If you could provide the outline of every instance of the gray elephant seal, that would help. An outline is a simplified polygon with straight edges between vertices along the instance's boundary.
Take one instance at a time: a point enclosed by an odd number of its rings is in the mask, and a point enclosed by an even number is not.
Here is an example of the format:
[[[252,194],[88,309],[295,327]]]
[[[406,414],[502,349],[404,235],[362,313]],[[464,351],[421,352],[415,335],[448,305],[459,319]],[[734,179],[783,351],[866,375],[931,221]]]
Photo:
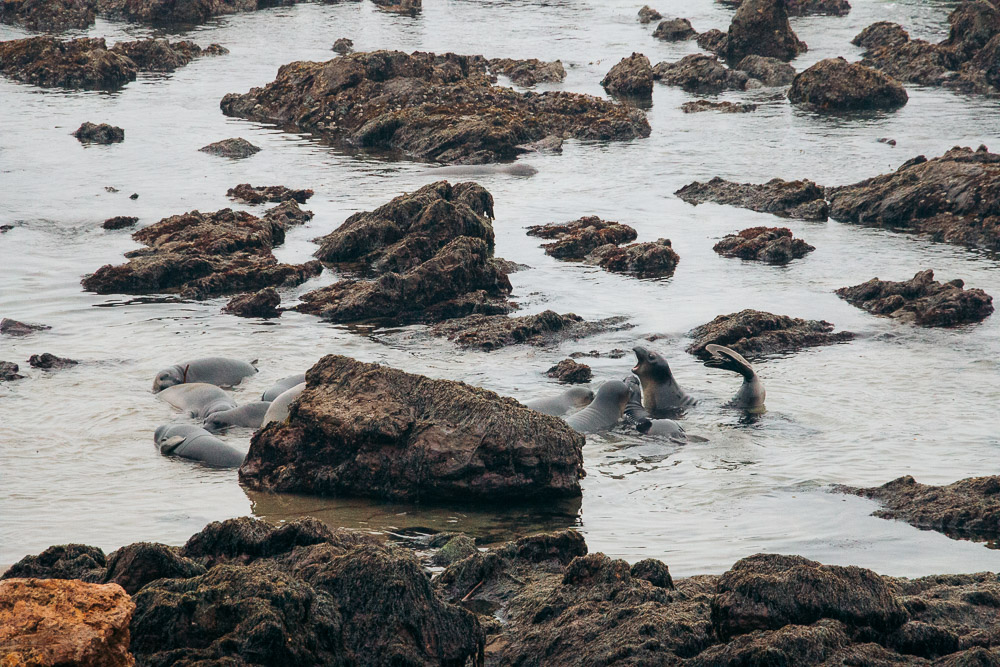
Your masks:
[[[611,380],[601,385],[596,394],[594,399],[586,408],[564,419],[569,426],[580,433],[591,433],[605,431],[613,427],[621,418],[630,394],[628,387],[622,382],[618,380]]]
[[[154,380],[152,392],[156,393],[166,388],[184,383],[203,382],[222,387],[232,387],[238,384],[245,378],[258,372],[255,366],[256,360],[249,362],[221,357],[206,357],[177,364],[160,371]]]
[[[290,404],[299,397],[306,387],[306,383],[303,382],[287,390],[278,396],[270,405],[265,415],[261,424],[262,427],[274,421],[282,422],[288,417]]]
[[[640,381],[634,376],[630,376],[622,380],[631,391],[624,411],[626,420],[632,423],[638,432],[644,435],[653,435],[666,437],[678,441],[687,441],[687,436],[684,430],[677,422],[670,419],[653,419],[642,405],[642,395]]]
[[[462,165],[440,167],[436,168],[431,172],[435,175],[458,176],[480,176],[498,174],[503,174],[518,177],[531,177],[538,173],[537,169],[525,163],[515,162],[516,163],[502,164]]]
[[[305,382],[305,373],[289,376],[278,381],[272,385],[269,389],[265,391],[261,397],[261,401],[272,401],[277,398],[280,394],[297,385]]]
[[[163,456],[177,456],[203,462],[209,465],[220,467],[239,467],[242,463],[246,455],[218,439],[201,427],[188,424],[168,424],[157,428],[154,435],[154,442]]]
[[[579,386],[570,388],[557,396],[544,397],[521,402],[524,406],[547,415],[556,416],[561,416],[575,408],[584,408],[594,400],[594,392],[588,388]]]
[[[237,407],[236,402],[223,390],[214,384],[200,383],[187,383],[166,388],[158,393],[157,397],[172,406],[198,419],[204,419],[215,413],[232,410]]]
[[[265,415],[271,404],[271,401],[256,401],[231,409],[212,413],[205,420],[203,424],[204,428],[211,432],[216,432],[233,426],[240,427],[248,427],[256,429],[261,426]]]
[[[674,378],[667,362],[661,355],[641,346],[635,346],[633,350],[637,358],[637,364],[631,370],[638,377],[642,392],[642,404],[651,415],[658,417],[676,414],[695,405],[698,401],[681,389]]]
[[[744,382],[734,397],[725,406],[751,411],[763,411],[766,394],[764,387],[751,365],[738,353],[726,347],[714,344],[708,344],[705,349],[713,356],[704,363],[710,367],[723,369],[738,373],[743,376]]]

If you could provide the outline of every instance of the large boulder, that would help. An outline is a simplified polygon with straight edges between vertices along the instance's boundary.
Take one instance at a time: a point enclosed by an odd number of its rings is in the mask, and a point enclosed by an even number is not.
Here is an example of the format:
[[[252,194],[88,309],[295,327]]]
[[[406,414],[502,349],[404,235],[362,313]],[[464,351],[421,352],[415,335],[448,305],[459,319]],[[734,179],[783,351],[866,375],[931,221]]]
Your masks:
[[[716,57],[704,54],[691,54],[673,63],[665,61],[657,64],[653,70],[654,79],[668,85],[678,86],[687,92],[698,93],[717,93],[727,90],[745,90],[749,78],[747,73],[725,67]]]
[[[801,105],[817,111],[833,111],[870,109],[891,110],[905,105],[908,99],[906,91],[898,81],[879,71],[856,63],[849,63],[844,59],[839,57],[822,60],[795,76],[788,94],[789,100],[794,104]]]
[[[492,83],[483,57],[380,51],[341,56],[326,62],[293,62],[282,67],[275,82],[241,95],[226,95],[220,103],[224,114],[287,126],[296,126],[338,144],[401,152],[415,158],[443,162],[485,163],[512,159],[525,150],[520,146],[555,135],[580,139],[623,140],[649,136],[650,128],[643,111],[585,95],[563,92],[525,94]]]
[[[779,216],[821,221],[827,220],[828,206],[824,196],[823,188],[808,180],[786,181],[776,178],[762,184],[735,183],[716,177],[707,182],[694,182],[676,191],[676,195],[689,204],[696,205],[707,202],[730,205]]]
[[[97,0],[0,0],[0,23],[20,25],[32,31],[60,31],[74,29],[83,30],[94,24],[96,13]]]
[[[919,272],[910,280],[901,282],[885,281],[874,278],[862,284],[838,289],[837,294],[853,305],[876,315],[885,316],[927,327],[945,327],[981,321],[993,313],[992,297],[980,289],[964,289],[963,281],[958,279],[943,283],[935,281],[933,271],[928,269]]]
[[[653,70],[648,57],[634,52],[630,57],[624,58],[610,70],[600,83],[610,94],[624,97],[651,98],[653,86]]]
[[[849,341],[855,337],[851,332],[833,332],[834,325],[826,321],[806,320],[749,309],[735,313],[719,316],[710,322],[695,328],[688,334],[695,340],[686,350],[704,360],[712,356],[706,349],[707,345],[714,344],[731,348],[747,358],[758,358],[766,355],[791,352],[803,348]]]
[[[799,40],[789,25],[785,0],[744,0],[736,12],[730,25],[725,46],[725,57],[728,62],[735,65],[751,54],[772,57],[785,61],[789,61],[807,50],[806,44]]]
[[[583,439],[560,420],[523,407],[518,401],[458,382],[433,379],[330,354],[319,361],[306,375],[307,388],[291,407],[287,421],[270,425],[255,434],[239,476],[242,482],[256,489],[340,496],[362,496],[413,500],[422,499],[495,500],[579,496]]]
[[[103,38],[81,38],[65,41],[47,36],[34,37],[0,42],[0,72],[11,79],[44,87],[61,87],[115,91],[136,79],[138,68],[134,62],[127,57],[108,49]]]

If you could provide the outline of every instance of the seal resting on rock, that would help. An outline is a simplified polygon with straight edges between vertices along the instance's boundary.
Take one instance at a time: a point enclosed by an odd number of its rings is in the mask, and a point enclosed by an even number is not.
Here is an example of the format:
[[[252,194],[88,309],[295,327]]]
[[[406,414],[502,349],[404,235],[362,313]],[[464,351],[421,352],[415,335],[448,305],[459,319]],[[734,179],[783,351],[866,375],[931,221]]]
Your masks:
[[[630,394],[629,388],[622,382],[617,379],[603,383],[598,390],[594,399],[586,408],[564,419],[569,426],[580,433],[593,433],[607,430],[613,427],[621,418]]]
[[[655,435],[667,437],[673,440],[684,442],[688,440],[684,430],[677,422],[670,419],[652,419],[642,404],[642,394],[640,382],[635,376],[629,376],[623,380],[629,390],[629,397],[624,412],[627,420],[634,424],[636,430],[644,435]]]
[[[594,400],[594,393],[591,389],[584,387],[572,387],[557,396],[538,398],[522,402],[526,407],[544,414],[554,416],[561,416],[576,408],[584,408]]]
[[[306,383],[303,382],[285,391],[275,398],[269,407],[264,416],[261,426],[265,426],[270,423],[275,421],[282,422],[288,417],[290,404],[299,397],[306,387]]]
[[[221,357],[206,357],[176,364],[159,372],[154,380],[152,392],[156,393],[168,387],[185,383],[203,382],[222,387],[231,387],[237,385],[245,378],[257,373],[256,360],[249,362]]]
[[[239,467],[245,458],[244,454],[220,440],[201,427],[189,424],[167,424],[157,428],[154,435],[154,442],[163,456],[177,456],[202,462],[212,466],[223,467]]]
[[[695,405],[698,401],[681,389],[674,378],[667,362],[661,355],[641,346],[635,346],[633,350],[637,358],[637,364],[631,370],[638,377],[642,390],[642,404],[652,416],[663,416],[667,414],[680,412]]]
[[[289,389],[297,385],[305,382],[305,374],[301,373],[283,378],[275,383],[261,395],[261,401],[272,402],[280,395]]]
[[[744,381],[738,392],[725,406],[751,411],[763,411],[766,393],[763,385],[752,367],[746,359],[738,353],[726,347],[715,344],[710,344],[704,349],[713,356],[705,362],[706,366],[727,370],[738,373],[743,376]]]
[[[212,432],[216,432],[232,426],[252,428],[256,429],[260,427],[271,403],[270,401],[255,401],[232,409],[214,412],[207,417],[203,424],[204,428]]]
[[[237,407],[235,401],[222,389],[212,384],[199,382],[197,383],[187,383],[166,388],[158,393],[158,398],[195,418],[204,419],[216,413],[232,410]]]

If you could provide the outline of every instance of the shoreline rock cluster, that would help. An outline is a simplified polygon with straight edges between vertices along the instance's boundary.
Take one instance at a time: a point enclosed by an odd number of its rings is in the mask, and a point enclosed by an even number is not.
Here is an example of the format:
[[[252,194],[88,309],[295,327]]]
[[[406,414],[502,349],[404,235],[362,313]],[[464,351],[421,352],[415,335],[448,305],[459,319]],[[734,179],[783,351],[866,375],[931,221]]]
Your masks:
[[[919,271],[911,280],[899,282],[885,281],[874,278],[862,284],[838,289],[836,293],[851,304],[876,315],[888,317],[926,327],[948,327],[971,323],[980,322],[993,313],[992,297],[980,289],[964,289],[963,281],[958,279],[943,283],[935,281],[933,270]]]

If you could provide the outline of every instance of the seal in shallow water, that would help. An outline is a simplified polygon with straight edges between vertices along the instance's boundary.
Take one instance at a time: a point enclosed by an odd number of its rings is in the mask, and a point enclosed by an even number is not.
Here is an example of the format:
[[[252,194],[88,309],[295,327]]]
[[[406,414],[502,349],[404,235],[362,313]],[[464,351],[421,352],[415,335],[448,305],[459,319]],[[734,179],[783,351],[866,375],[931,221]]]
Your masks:
[[[605,431],[613,427],[621,418],[630,394],[629,388],[620,380],[611,380],[601,385],[597,392],[593,401],[584,409],[568,417],[564,421],[573,429],[582,433],[591,433]]]
[[[561,416],[575,408],[584,408],[594,400],[594,393],[591,389],[584,387],[572,387],[556,396],[538,398],[522,402],[526,407],[550,416]]]
[[[213,414],[234,409],[238,404],[221,388],[212,384],[199,382],[181,384],[166,388],[157,394],[157,398],[184,412],[195,418],[204,419]]]
[[[655,435],[667,437],[679,441],[687,441],[687,436],[684,430],[677,422],[670,419],[653,419],[641,404],[642,395],[640,381],[634,376],[629,376],[622,380],[629,389],[630,394],[624,411],[626,419],[634,425],[637,431],[645,435]]]
[[[189,424],[167,424],[157,428],[154,435],[154,442],[163,456],[177,456],[203,462],[209,465],[220,467],[239,467],[246,455],[220,440],[201,427]]]
[[[635,346],[633,350],[637,358],[637,364],[631,370],[639,379],[642,392],[642,405],[651,415],[657,417],[675,414],[695,405],[698,401],[681,389],[674,378],[667,362],[661,355],[641,346]]]
[[[297,385],[305,382],[305,373],[289,376],[275,382],[269,389],[265,391],[261,397],[261,401],[272,401],[277,398],[280,394]]]
[[[431,172],[435,177],[440,175],[451,176],[483,176],[495,174],[503,174],[518,177],[531,177],[538,173],[537,169],[525,163],[515,162],[516,163],[502,164],[462,165],[448,166],[435,168]]]
[[[262,424],[267,411],[272,402],[269,401],[256,401],[231,409],[212,413],[204,420],[203,427],[212,432],[219,431],[232,426],[242,427],[259,428]]]
[[[203,382],[222,387],[231,387],[237,385],[245,378],[258,372],[255,366],[256,360],[249,362],[221,357],[208,357],[180,363],[160,371],[154,380],[152,392],[156,393],[166,388],[184,383]]]
[[[713,356],[705,362],[706,366],[727,370],[738,373],[743,376],[744,382],[732,400],[728,402],[725,406],[751,411],[763,411],[766,394],[764,387],[751,365],[738,353],[726,347],[715,344],[708,344],[705,349]]]
[[[261,428],[273,421],[283,422],[288,417],[290,404],[299,397],[306,387],[306,383],[302,382],[280,394],[271,404],[268,409],[261,424]]]

